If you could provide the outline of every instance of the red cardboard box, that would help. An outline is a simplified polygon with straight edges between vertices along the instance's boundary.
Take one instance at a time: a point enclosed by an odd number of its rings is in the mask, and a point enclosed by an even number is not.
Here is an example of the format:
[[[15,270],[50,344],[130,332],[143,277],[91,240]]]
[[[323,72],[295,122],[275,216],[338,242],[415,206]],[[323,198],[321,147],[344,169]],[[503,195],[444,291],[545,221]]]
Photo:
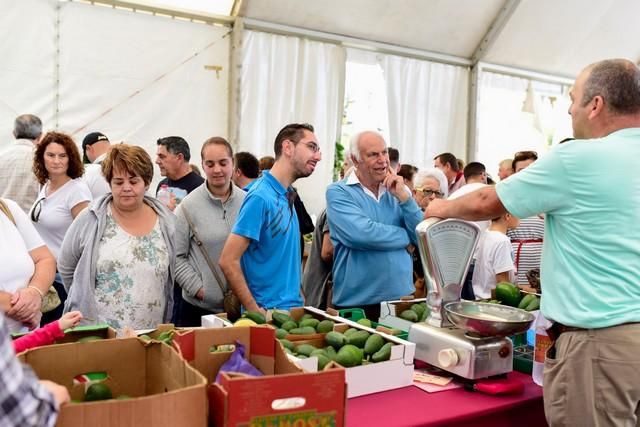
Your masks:
[[[198,329],[177,332],[174,338],[184,358],[207,378],[211,421],[217,426],[294,426],[299,425],[344,426],[345,420],[346,387],[344,369],[334,366],[317,373],[306,373],[287,358],[286,354],[275,337],[275,330],[269,327],[236,327],[232,328]],[[212,353],[208,351],[214,345],[235,344],[237,340],[245,346],[245,357],[266,376],[250,377],[223,373],[220,385],[213,382],[222,364],[228,360],[232,353]]]

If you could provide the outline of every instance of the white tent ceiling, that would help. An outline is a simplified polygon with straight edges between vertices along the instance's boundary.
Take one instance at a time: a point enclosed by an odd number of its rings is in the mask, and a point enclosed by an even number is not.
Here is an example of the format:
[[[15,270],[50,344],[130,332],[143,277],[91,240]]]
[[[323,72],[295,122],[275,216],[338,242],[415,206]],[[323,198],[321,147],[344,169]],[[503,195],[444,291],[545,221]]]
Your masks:
[[[497,64],[566,77],[574,77],[585,65],[604,58],[623,57],[636,61],[640,58],[640,26],[637,21],[640,14],[640,2],[636,0],[322,0],[242,0],[238,15],[242,17],[366,40],[379,42],[471,59],[477,53],[476,59]],[[478,46],[487,48],[477,52]]]

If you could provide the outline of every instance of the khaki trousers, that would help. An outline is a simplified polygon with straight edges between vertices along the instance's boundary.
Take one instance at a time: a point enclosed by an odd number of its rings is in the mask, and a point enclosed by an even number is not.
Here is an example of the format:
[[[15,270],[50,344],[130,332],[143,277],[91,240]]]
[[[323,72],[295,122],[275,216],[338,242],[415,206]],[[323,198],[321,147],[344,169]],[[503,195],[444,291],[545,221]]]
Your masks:
[[[544,368],[544,405],[547,421],[551,427],[562,426],[598,427],[605,426],[640,426],[640,323],[635,323],[606,328],[562,333],[555,344],[555,358],[550,358],[548,352]]]

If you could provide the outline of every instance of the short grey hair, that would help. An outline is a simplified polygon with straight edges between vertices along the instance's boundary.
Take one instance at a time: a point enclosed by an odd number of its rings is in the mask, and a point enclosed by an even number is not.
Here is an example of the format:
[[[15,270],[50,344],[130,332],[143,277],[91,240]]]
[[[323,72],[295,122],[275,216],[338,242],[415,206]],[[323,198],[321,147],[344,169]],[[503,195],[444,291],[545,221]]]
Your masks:
[[[385,147],[389,147],[387,143],[383,136],[378,132],[374,131],[367,130],[358,132],[351,137],[348,151],[351,155],[353,157],[359,162],[363,161],[362,160],[360,152],[359,143],[362,136],[366,134],[372,134],[376,135],[381,138],[385,142]]]
[[[414,188],[422,187],[427,178],[431,178],[436,179],[439,183],[440,191],[443,195],[443,199],[448,197],[448,182],[445,175],[440,169],[434,168],[423,170],[419,170],[414,177],[413,181],[414,185]]]
[[[581,102],[581,106],[586,106],[595,96],[599,95],[604,98],[605,104],[610,113],[617,115],[634,114],[640,112],[640,69],[636,65],[629,61],[624,59],[611,59],[598,62],[589,66],[590,72],[584,84],[583,96]]]
[[[14,135],[16,139],[26,139],[34,141],[40,137],[42,133],[42,123],[39,117],[31,114],[24,114],[19,116],[15,119],[14,126]]]

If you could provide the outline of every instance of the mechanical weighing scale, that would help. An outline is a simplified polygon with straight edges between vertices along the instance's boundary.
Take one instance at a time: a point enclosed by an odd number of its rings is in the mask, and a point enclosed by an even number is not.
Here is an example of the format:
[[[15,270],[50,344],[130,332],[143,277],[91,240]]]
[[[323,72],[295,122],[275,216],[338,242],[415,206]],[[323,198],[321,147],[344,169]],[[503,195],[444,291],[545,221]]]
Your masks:
[[[417,323],[410,328],[408,340],[416,344],[415,358],[436,367],[468,380],[475,380],[498,376],[512,371],[513,361],[513,344],[507,336],[526,331],[534,320],[534,316],[526,311],[501,305],[461,300],[462,286],[481,232],[476,224],[462,220],[430,218],[420,223],[416,228],[422,265],[424,269],[427,292],[427,303],[430,313],[425,322]]]

